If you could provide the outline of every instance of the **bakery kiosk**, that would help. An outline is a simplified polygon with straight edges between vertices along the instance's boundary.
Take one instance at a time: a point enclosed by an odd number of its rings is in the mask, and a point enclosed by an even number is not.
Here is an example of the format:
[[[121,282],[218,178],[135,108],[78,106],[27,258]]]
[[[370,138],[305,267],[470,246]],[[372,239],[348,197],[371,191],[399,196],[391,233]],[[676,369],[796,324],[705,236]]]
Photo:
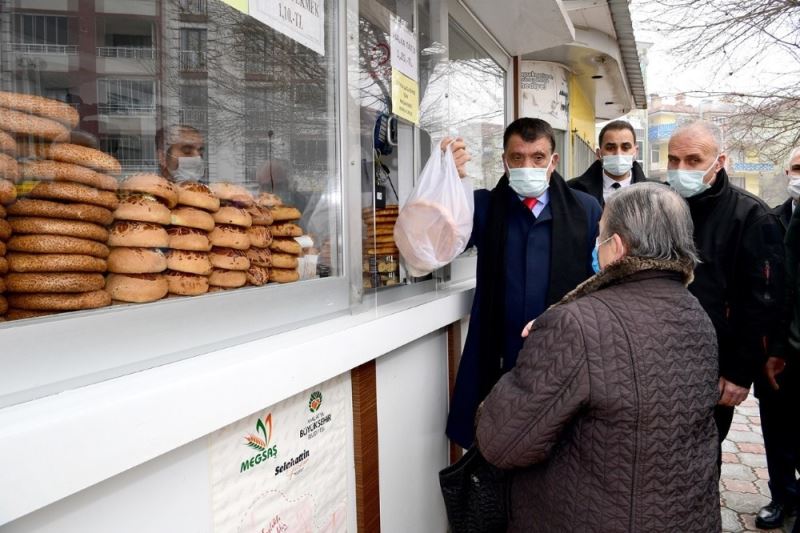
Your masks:
[[[241,532],[446,531],[437,475],[453,456],[444,432],[448,400],[474,290],[475,253],[469,251],[444,268],[421,278],[406,272],[394,238],[394,223],[434,145],[453,132],[465,138],[473,157],[468,170],[475,187],[491,187],[502,172],[502,130],[515,115],[514,60],[476,14],[478,0],[18,0],[0,3],[0,472],[0,532]]]

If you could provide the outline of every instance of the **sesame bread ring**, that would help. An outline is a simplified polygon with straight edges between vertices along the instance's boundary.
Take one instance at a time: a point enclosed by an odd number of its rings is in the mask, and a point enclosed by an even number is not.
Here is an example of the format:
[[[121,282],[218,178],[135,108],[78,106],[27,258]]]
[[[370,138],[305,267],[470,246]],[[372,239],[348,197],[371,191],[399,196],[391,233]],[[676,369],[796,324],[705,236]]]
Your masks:
[[[11,236],[13,232],[12,225],[7,221],[3,219],[0,219],[0,240],[7,240]]]
[[[0,257],[0,275],[8,272],[9,267],[7,259],[4,257]]]
[[[295,255],[299,255],[302,251],[301,245],[292,238],[274,238],[269,248],[274,252],[290,254]]]
[[[105,273],[107,269],[107,260],[91,256],[76,254],[36,254],[12,253],[7,256],[9,268],[12,272],[92,272]]]
[[[59,182],[69,182],[78,183],[102,190],[116,192],[118,185],[117,180],[111,176],[99,173],[91,169],[74,164],[47,160],[41,160],[21,163],[21,173],[23,178],[27,180],[51,180]]]
[[[281,224],[275,224],[269,227],[271,232],[274,237],[298,237],[303,235],[303,231],[301,227],[295,224],[291,223],[283,223]]]
[[[4,179],[0,179],[0,204],[6,205],[10,204],[16,200],[17,196],[17,192],[14,184],[10,181]]]
[[[278,206],[270,208],[271,213],[274,221],[276,222],[300,219],[302,215],[298,209],[294,207],[282,206]]]
[[[175,226],[182,226],[192,228],[200,229],[208,232],[213,230],[215,226],[215,221],[213,216],[207,212],[197,208],[191,207],[179,207],[172,210],[171,215],[171,224]]]
[[[86,292],[103,289],[105,282],[104,275],[97,273],[80,273],[68,272],[66,273],[11,273],[6,276],[6,284],[9,292],[14,293],[73,293]]]
[[[213,247],[208,257],[213,267],[228,270],[246,271],[250,266],[250,262],[245,251],[229,248]]]
[[[119,202],[116,194],[108,191],[101,191],[91,187],[77,183],[65,182],[40,182],[32,188],[28,194],[29,198],[53,200],[58,200],[96,205],[112,210],[116,209]]]
[[[18,111],[35,115],[59,122],[71,129],[76,127],[80,121],[80,117],[78,111],[70,105],[56,100],[39,96],[17,93],[0,91],[0,106]],[[18,131],[13,129],[3,128],[9,131]]]
[[[273,220],[271,212],[268,208],[256,205],[248,207],[245,209],[251,216],[253,226],[268,226],[272,224]]]
[[[5,132],[0,131],[0,152],[7,154],[15,158],[17,154],[17,144],[15,140],[12,136]]]
[[[139,173],[130,176],[120,184],[120,190],[124,191],[149,194],[163,200],[167,207],[171,209],[177,205],[178,193],[176,186],[164,178],[155,174],[145,173]]]
[[[201,275],[206,275],[210,274],[213,268],[208,252],[187,251],[179,250],[168,250],[166,254],[168,269],[175,271]]]
[[[295,269],[272,268],[270,271],[270,281],[280,283],[288,283],[295,282],[299,280],[299,274]]]
[[[251,266],[247,272],[247,280],[250,285],[259,286],[266,284],[269,280],[269,269],[263,267]]]
[[[214,195],[221,200],[232,202],[245,207],[253,205],[254,201],[253,197],[247,189],[240,185],[226,182],[219,182],[208,185]]]
[[[139,248],[115,247],[111,249],[110,254],[107,260],[108,264],[108,271],[112,273],[133,274],[159,273],[164,271],[167,266],[167,260],[164,253],[160,249],[148,248]]]
[[[280,269],[296,269],[299,263],[297,257],[293,255],[282,253],[272,253],[272,263],[273,267]]]
[[[8,308],[8,303],[5,297],[3,297],[0,293],[0,316],[4,315],[7,312]]]
[[[244,228],[232,225],[217,225],[209,234],[209,239],[212,246],[217,246],[245,250],[250,247],[250,240]]]
[[[112,225],[107,243],[110,246],[134,247],[157,248],[166,248],[169,242],[169,238],[165,229],[160,225],[142,222],[130,221],[117,221]]]
[[[249,238],[251,247],[264,248],[269,247],[273,239],[270,230],[265,226],[252,226],[246,230]]]
[[[124,302],[141,303],[156,301],[167,295],[168,291],[168,283],[165,277],[161,274],[109,274],[106,280],[106,290],[110,295],[113,300]]]
[[[210,252],[211,244],[207,233],[201,230],[179,226],[173,226],[166,229],[169,237],[169,248],[178,250],[199,251]]]
[[[57,313],[54,311],[43,311],[25,310],[19,309],[9,308],[6,313],[5,318],[9,321],[33,318],[52,315]]]
[[[208,279],[210,286],[213,286],[227,288],[236,288],[244,286],[247,281],[247,276],[245,271],[227,270],[217,268],[213,270]]]
[[[0,205],[0,218],[4,218],[7,216],[7,212],[5,207],[1,204]]]
[[[203,209],[212,212],[217,211],[220,206],[220,200],[214,196],[210,188],[203,184],[192,181],[183,181],[176,184],[178,192],[178,204]]]
[[[125,220],[147,222],[159,224],[170,224],[171,218],[171,211],[154,196],[146,194],[132,194],[121,199],[117,208],[114,212],[114,218],[118,220]]]
[[[98,206],[79,203],[67,204],[45,200],[22,198],[7,208],[9,215],[26,216],[36,216],[93,222],[102,225],[109,225],[113,220],[112,211]]]
[[[39,217],[13,217],[9,219],[9,223],[15,234],[40,234],[63,235],[83,238],[97,241],[105,243],[108,239],[109,233],[105,227],[89,222]]]
[[[4,153],[0,153],[0,178],[2,178],[15,182],[19,181],[20,174],[19,170],[19,166],[16,160],[12,157]]]
[[[68,143],[55,143],[50,145],[42,144],[37,145],[36,152],[41,158],[88,167],[101,173],[110,174],[115,176],[121,174],[121,166],[118,160],[112,156],[94,148]]]
[[[43,293],[21,294],[8,294],[9,307],[24,310],[51,311],[64,311],[91,309],[111,305],[111,296],[103,289],[89,292],[70,294],[72,293]]]
[[[50,254],[72,254],[89,255],[94,257],[105,258],[110,254],[107,245],[90,240],[73,237],[56,235],[19,235],[11,237],[7,244],[8,250],[18,252]]]
[[[271,253],[269,249],[250,248],[246,251],[247,256],[250,261],[252,266],[262,267],[266,268],[272,265],[271,257]]]
[[[4,243],[1,239],[0,241],[0,257],[2,257],[6,255],[6,248],[5,241]]]
[[[249,227],[252,226],[252,218],[248,212],[241,208],[230,206],[222,206],[218,211],[213,214],[214,221],[218,224],[228,224],[245,227]]]
[[[209,284],[208,277],[189,273],[173,271],[167,271],[163,274],[167,280],[169,293],[184,296],[194,296],[207,293],[209,289]]]
[[[69,130],[58,122],[26,113],[10,109],[4,107],[0,107],[0,129],[20,135],[29,135],[48,140],[68,139],[69,135]]]
[[[281,198],[276,194],[265,192],[263,192],[258,195],[257,202],[259,206],[270,208],[271,207],[281,206],[282,202]]]

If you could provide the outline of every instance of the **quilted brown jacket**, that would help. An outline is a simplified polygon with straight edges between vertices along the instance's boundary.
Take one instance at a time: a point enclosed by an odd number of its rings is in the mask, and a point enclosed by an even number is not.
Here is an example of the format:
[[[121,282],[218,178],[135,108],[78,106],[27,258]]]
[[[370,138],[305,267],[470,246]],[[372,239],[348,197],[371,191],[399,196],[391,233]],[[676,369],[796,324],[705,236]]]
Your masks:
[[[691,266],[683,263],[626,258],[589,279],[538,318],[519,355],[516,367],[502,377],[477,412],[477,445],[488,461],[501,468],[512,469],[510,531],[532,533],[655,532],[710,533],[721,531],[717,468],[718,440],[712,412],[719,396],[716,339],[713,325],[694,296],[685,288],[692,278]]]

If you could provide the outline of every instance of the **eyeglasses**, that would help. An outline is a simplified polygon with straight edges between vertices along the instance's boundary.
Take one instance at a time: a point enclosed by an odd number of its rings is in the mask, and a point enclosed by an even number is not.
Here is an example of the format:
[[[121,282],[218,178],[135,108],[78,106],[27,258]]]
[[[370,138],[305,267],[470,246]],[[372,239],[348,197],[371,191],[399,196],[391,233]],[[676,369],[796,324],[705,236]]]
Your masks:
[[[599,237],[596,238],[596,247],[598,248],[602,245],[609,241],[613,238],[613,235],[609,237],[602,241],[599,240]]]

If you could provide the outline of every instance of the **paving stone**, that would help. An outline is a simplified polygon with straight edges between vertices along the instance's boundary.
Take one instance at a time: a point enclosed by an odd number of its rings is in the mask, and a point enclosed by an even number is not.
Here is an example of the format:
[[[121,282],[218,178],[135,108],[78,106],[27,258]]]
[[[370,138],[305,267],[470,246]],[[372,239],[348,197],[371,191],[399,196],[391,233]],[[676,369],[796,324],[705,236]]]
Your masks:
[[[730,431],[727,436],[728,439],[732,441],[737,443],[744,442],[759,443],[763,442],[762,436],[758,434],[751,431],[744,432],[736,431]]]
[[[746,453],[742,452],[738,454],[740,462],[748,466],[753,467],[767,467],[766,457],[764,454],[752,453]]]
[[[758,416],[748,416],[748,421],[749,419],[750,424],[761,427],[761,420],[760,415]]]
[[[735,423],[742,423],[746,424],[750,422],[749,421],[747,417],[741,414],[737,413],[735,413],[732,422]]]
[[[742,405],[737,408],[737,411],[741,414],[747,417],[752,421],[752,417],[760,417],[759,409],[756,405],[748,406]]]
[[[765,454],[765,449],[763,444],[758,443],[746,442],[742,442],[737,445],[739,451],[748,453],[757,454]]]
[[[753,469],[754,472],[759,479],[763,480],[767,480],[769,479],[769,475],[768,470],[767,468],[758,467]]]
[[[753,432],[759,434],[759,435],[763,435],[763,431],[761,426],[752,426],[751,428]]]
[[[742,530],[742,525],[739,520],[737,513],[727,508],[721,509],[722,523],[722,527],[723,531],[728,532],[738,532]]]
[[[748,481],[741,480],[735,479],[724,479],[723,484],[727,491],[746,493],[751,495],[758,494],[758,490],[752,482]]]
[[[723,452],[722,455],[722,462],[725,463],[732,463],[736,464],[740,463],[740,461],[737,455],[737,454],[729,452]]]
[[[732,431],[751,431],[751,425],[748,423],[732,423],[730,429]]]
[[[737,444],[731,441],[726,439],[722,444],[722,451],[725,452],[735,453],[738,452],[738,448]]]
[[[754,494],[726,491],[723,496],[725,501],[726,507],[740,514],[753,514],[757,513],[759,509],[770,502],[769,498],[761,494]]]
[[[764,495],[766,497],[771,499],[771,492],[768,484],[768,480],[760,479],[754,482],[760,494]]]
[[[721,475],[723,481],[732,480],[753,481],[757,480],[756,476],[750,467],[740,464],[723,463]]]

